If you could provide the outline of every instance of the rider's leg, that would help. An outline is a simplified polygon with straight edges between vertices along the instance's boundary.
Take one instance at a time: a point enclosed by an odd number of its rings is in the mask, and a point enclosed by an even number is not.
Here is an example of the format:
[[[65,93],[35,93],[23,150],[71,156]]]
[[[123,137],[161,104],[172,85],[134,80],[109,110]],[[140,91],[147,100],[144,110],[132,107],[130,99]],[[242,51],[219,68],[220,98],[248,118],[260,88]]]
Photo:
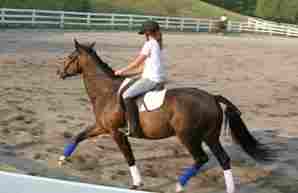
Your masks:
[[[129,133],[136,134],[136,136],[142,136],[143,134],[141,128],[140,130],[139,114],[137,106],[135,101],[134,98],[154,88],[158,83],[150,80],[148,79],[139,79],[126,90],[123,94],[124,103],[126,108],[128,121]]]
[[[124,99],[124,104],[126,108],[127,116],[128,126],[129,130],[128,134],[136,134],[136,136],[142,136],[142,133],[140,127],[140,123],[138,113],[138,108],[134,100],[134,98],[128,98]]]

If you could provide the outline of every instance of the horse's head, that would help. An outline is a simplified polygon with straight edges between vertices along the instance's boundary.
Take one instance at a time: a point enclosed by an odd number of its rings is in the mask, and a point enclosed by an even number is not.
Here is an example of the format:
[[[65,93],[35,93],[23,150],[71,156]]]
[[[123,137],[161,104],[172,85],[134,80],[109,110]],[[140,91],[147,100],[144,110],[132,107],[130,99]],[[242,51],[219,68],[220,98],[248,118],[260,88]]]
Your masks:
[[[80,44],[77,40],[74,40],[75,45],[75,49],[65,60],[62,68],[58,70],[57,74],[61,77],[59,78],[65,79],[65,78],[78,75],[82,73],[84,68],[88,65],[89,61],[89,56],[91,52],[94,52],[93,48],[95,44],[95,43],[90,44],[92,45],[84,45]]]

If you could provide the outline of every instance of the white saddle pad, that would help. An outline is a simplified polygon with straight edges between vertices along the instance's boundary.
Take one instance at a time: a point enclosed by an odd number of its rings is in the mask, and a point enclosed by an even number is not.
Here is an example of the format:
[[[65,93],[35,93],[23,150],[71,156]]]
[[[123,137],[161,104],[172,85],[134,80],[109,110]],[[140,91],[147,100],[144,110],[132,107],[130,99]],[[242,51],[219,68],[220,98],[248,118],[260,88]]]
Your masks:
[[[140,97],[137,98],[137,103],[139,110],[139,112],[147,111],[151,111],[155,110],[159,108],[163,105],[167,89],[163,89],[163,90],[154,91],[150,91],[145,94],[144,96]],[[132,79],[128,78],[126,78],[121,85],[118,92],[122,90]]]

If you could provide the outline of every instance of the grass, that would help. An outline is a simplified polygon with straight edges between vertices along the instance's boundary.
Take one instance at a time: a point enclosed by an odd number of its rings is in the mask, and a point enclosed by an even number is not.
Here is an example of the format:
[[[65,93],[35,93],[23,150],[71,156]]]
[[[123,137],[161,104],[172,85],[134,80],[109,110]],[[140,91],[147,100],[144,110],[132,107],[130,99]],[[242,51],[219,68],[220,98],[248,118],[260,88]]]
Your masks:
[[[200,18],[217,18],[225,14],[231,19],[236,20],[246,19],[246,17],[241,15],[207,3],[199,0],[42,0],[44,1],[36,0],[0,0],[0,7],[15,8],[33,8],[38,9],[61,10],[86,11],[99,12],[125,13],[134,14],[156,15],[167,16],[199,17]]]
[[[195,17],[206,17],[210,18],[211,17],[215,17],[217,18],[225,14],[226,15],[231,19],[235,20],[239,20],[246,19],[246,17],[241,15],[237,13],[232,12],[219,7],[214,6],[204,2],[200,1],[193,0],[193,5],[190,14]]]
[[[129,13],[150,15],[173,16],[193,17],[206,18],[217,18],[225,14],[230,18],[234,20],[239,20],[246,19],[246,17],[241,15],[207,3],[203,2],[199,0],[123,0],[119,1],[113,0],[108,1],[106,0],[94,0],[93,4],[96,11],[103,12],[114,12]]]

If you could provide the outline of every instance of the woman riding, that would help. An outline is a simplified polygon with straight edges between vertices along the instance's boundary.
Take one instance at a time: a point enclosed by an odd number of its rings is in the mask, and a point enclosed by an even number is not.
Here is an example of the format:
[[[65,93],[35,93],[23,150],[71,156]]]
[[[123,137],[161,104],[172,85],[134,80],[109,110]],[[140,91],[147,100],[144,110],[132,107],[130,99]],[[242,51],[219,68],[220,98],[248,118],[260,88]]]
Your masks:
[[[126,67],[119,70],[115,71],[115,75],[125,76],[130,75],[134,73],[141,74],[141,77],[134,82],[122,95],[124,101],[125,109],[128,114],[127,118],[129,131],[128,130],[128,134],[135,134],[138,136],[142,136],[142,131],[140,127],[139,121],[138,108],[134,99],[138,96],[147,92],[151,90],[161,83],[165,81],[166,77],[165,68],[162,58],[162,35],[159,24],[156,21],[149,20],[144,22],[139,32],[138,33],[145,36],[146,40],[138,56]]]

